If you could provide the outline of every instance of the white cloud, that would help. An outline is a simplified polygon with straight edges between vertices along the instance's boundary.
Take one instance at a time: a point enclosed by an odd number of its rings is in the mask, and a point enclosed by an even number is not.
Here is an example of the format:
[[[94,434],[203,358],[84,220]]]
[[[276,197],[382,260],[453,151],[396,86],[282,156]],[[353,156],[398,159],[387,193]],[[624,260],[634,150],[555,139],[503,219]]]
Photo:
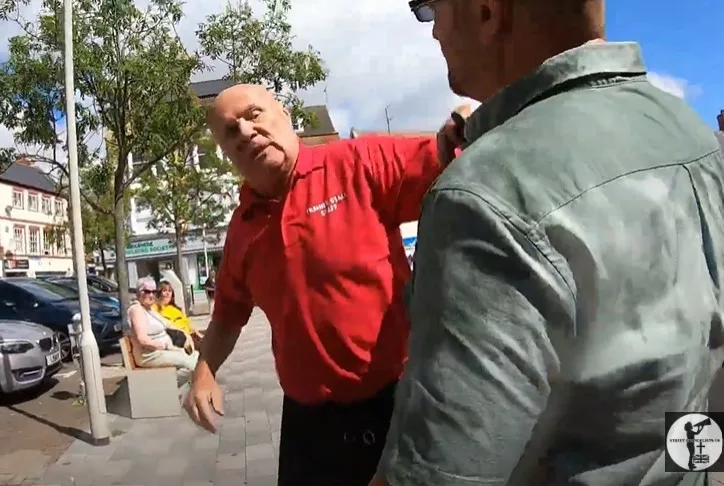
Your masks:
[[[658,88],[682,99],[688,99],[697,96],[700,92],[700,87],[692,84],[685,79],[672,76],[667,74],[656,72],[649,72],[648,77],[649,81]]]
[[[290,18],[297,46],[302,48],[310,44],[320,52],[330,72],[326,83],[311,90],[302,96],[308,104],[323,104],[327,98],[333,122],[341,135],[347,136],[350,128],[379,130],[386,128],[385,109],[388,104],[392,130],[417,130],[436,129],[461,99],[451,93],[447,82],[446,67],[437,42],[432,38],[430,26],[417,23],[404,2],[392,2],[384,0],[371,0],[363,2],[342,2],[338,0],[294,0]],[[188,9],[180,32],[191,49],[196,47],[194,33],[197,24],[210,14],[221,11],[228,0],[208,0]],[[211,78],[213,74],[205,73],[204,79]]]
[[[13,133],[3,125],[0,125],[0,148],[14,147]]]

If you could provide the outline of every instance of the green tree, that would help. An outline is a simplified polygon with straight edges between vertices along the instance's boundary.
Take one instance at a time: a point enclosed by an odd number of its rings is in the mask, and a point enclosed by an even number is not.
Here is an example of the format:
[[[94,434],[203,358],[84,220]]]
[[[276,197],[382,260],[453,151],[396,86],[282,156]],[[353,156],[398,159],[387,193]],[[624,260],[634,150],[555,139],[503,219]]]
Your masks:
[[[76,105],[80,162],[83,169],[89,167],[110,180],[108,191],[99,195],[110,195],[110,211],[92,190],[83,193],[85,203],[93,210],[112,217],[119,293],[124,315],[129,302],[126,245],[127,194],[131,185],[152,166],[186,144],[203,123],[203,115],[189,86],[190,77],[203,67],[198,56],[187,51],[176,33],[176,28],[183,15],[181,2],[177,0],[149,0],[143,9],[133,0],[74,0],[74,42]],[[16,132],[16,142],[48,149],[64,143],[55,127],[64,109],[64,93],[62,88],[63,0],[44,0],[37,18],[28,20],[22,17],[22,6],[29,0],[10,0],[0,10],[0,15],[9,21],[14,20],[22,29],[22,34],[9,39],[9,59],[0,66],[0,122]],[[87,142],[91,136],[105,133],[106,156]],[[56,164],[67,177],[64,158],[28,155],[33,159]]]
[[[161,233],[168,234],[175,243],[176,251],[176,267],[184,288],[189,289],[188,275],[183,264],[183,247],[190,232],[195,232],[201,228],[212,230],[224,223],[232,204],[233,187],[239,183],[228,160],[217,155],[215,142],[203,131],[191,143],[175,151],[139,179],[140,187],[133,193],[140,208],[150,210],[151,216],[149,226]]]
[[[314,123],[312,115],[304,111],[297,92],[309,88],[326,79],[327,72],[319,53],[310,46],[305,50],[296,50],[292,43],[294,38],[288,16],[291,6],[291,0],[263,0],[264,12],[261,17],[256,17],[249,1],[238,1],[234,4],[229,3],[221,13],[208,16],[205,22],[200,24],[197,32],[201,54],[226,67],[228,71],[225,77],[236,82],[265,85],[283,101],[295,119],[307,124]]]
[[[85,167],[80,174],[80,182],[82,193],[87,195],[95,204],[95,207],[102,209],[98,211],[84,200],[81,201],[81,210],[85,251],[89,254],[97,251],[100,256],[103,273],[106,274],[108,267],[105,257],[105,253],[114,247],[115,239],[115,225],[113,214],[115,201],[113,197],[112,178],[109,170],[112,166],[111,162]],[[126,214],[130,209],[130,195],[126,192],[123,202]],[[129,231],[126,227],[126,236]]]

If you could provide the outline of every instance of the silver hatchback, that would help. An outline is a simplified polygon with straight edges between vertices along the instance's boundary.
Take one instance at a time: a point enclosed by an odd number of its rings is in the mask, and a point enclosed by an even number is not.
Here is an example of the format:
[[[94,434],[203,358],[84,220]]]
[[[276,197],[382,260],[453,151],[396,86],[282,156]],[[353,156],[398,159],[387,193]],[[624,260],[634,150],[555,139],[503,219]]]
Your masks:
[[[58,335],[51,330],[41,325],[23,321],[5,320],[0,320],[0,391],[4,393],[10,393],[29,389],[39,385],[45,380],[59,371],[62,367],[61,350]]]

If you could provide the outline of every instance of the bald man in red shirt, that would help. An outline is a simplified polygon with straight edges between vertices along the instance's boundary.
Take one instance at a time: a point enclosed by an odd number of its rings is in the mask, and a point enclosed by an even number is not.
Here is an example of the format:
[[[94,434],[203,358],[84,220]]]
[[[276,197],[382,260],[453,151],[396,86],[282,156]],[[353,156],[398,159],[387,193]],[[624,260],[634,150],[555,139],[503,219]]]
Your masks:
[[[446,123],[437,138],[374,137],[341,141],[311,148],[301,144],[284,107],[264,87],[240,84],[219,94],[210,112],[209,125],[218,144],[244,177],[239,204],[230,222],[216,285],[215,310],[201,347],[201,354],[185,406],[193,420],[210,431],[215,431],[214,416],[222,413],[222,395],[214,375],[231,352],[255,305],[265,312],[271,325],[274,358],[284,396],[281,428],[278,484],[282,486],[366,485],[373,476],[383,448],[393,407],[395,385],[402,373],[407,354],[408,323],[401,295],[411,272],[404,250],[399,225],[418,218],[422,198],[460,144],[452,123]]]

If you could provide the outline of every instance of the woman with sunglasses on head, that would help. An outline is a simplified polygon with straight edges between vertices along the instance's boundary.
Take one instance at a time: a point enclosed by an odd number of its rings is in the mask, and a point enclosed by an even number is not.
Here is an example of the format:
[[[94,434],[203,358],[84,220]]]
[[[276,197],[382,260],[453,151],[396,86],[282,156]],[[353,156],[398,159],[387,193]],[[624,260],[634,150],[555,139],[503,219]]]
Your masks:
[[[175,292],[170,282],[166,281],[162,281],[159,285],[156,304],[154,308],[170,325],[184,333],[189,338],[191,349],[198,349],[204,332],[196,330],[192,327],[190,319],[180,307],[175,303]]]
[[[198,352],[174,346],[172,340],[167,331],[167,322],[155,309],[157,288],[155,282],[151,277],[139,279],[137,286],[137,300],[129,307],[128,314],[131,331],[131,336],[133,357],[137,365],[141,367],[160,367],[173,366],[177,368],[190,371],[195,368],[198,358]]]

